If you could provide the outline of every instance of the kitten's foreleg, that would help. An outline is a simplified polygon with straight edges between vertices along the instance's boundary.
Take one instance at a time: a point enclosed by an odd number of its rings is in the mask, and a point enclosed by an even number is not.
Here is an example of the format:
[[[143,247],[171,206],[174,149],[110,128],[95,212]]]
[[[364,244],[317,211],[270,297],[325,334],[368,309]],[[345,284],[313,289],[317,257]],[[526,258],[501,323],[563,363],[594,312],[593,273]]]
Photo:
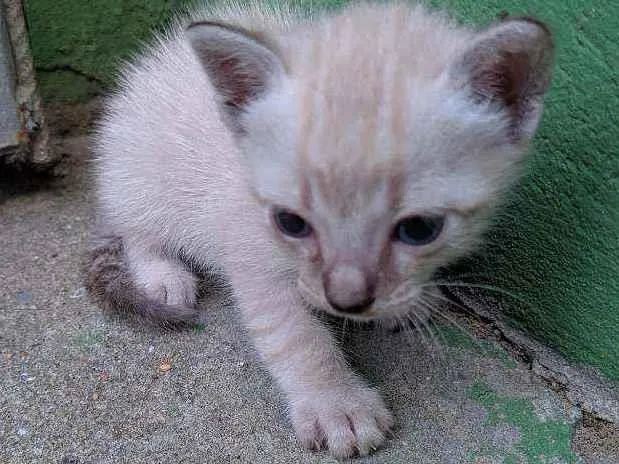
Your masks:
[[[232,283],[247,326],[255,345],[272,374],[286,394],[289,402],[290,414],[298,439],[308,448],[327,447],[334,456],[341,457],[368,454],[384,442],[386,432],[391,428],[393,421],[392,416],[377,391],[367,386],[347,365],[342,353],[328,329],[317,321],[303,305],[290,283],[270,279],[262,275],[251,276],[246,274]]]

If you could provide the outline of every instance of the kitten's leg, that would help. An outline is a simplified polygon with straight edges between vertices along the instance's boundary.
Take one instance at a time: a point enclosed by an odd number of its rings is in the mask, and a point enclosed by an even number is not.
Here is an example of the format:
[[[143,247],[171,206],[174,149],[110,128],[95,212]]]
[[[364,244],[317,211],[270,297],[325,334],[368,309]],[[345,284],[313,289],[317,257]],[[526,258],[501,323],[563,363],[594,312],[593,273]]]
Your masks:
[[[137,246],[130,243],[125,242],[125,254],[129,268],[135,280],[136,286],[145,292],[146,296],[160,303],[171,306],[186,307],[192,307],[196,304],[197,284],[197,277],[185,267],[182,263],[171,260],[155,252]]]
[[[291,284],[263,275],[249,275],[246,270],[245,274],[231,280],[246,323],[256,347],[272,374],[286,394],[290,405],[290,414],[298,438],[306,447],[314,449],[327,446],[332,454],[339,457],[368,454],[384,442],[386,432],[391,428],[393,421],[392,416],[377,391],[368,387],[362,380],[349,369],[341,352],[327,328],[314,319],[299,299]]]

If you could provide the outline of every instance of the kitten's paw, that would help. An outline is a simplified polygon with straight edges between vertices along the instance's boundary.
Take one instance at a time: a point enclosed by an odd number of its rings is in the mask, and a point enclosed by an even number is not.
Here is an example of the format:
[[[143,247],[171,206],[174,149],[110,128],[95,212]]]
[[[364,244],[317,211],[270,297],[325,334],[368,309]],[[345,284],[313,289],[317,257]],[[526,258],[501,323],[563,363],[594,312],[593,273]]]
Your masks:
[[[334,457],[347,457],[368,455],[384,443],[387,433],[393,425],[392,413],[388,410],[378,392],[365,386],[356,385],[311,394],[294,403],[292,409],[292,420],[298,438],[305,447],[311,449],[327,448]]]
[[[146,292],[149,297],[159,302],[172,306],[183,306],[190,307],[194,305],[196,301],[197,289],[197,279],[195,275],[179,264],[170,261],[160,260],[148,262],[136,269],[136,281]]]

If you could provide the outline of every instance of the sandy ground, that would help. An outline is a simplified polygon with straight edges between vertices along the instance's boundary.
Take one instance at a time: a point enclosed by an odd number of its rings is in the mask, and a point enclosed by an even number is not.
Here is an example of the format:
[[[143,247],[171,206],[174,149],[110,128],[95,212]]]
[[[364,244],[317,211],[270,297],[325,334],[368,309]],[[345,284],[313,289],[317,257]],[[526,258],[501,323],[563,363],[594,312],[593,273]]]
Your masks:
[[[5,178],[0,201],[0,463],[209,463],[228,462],[275,463],[336,462],[325,453],[307,453],[297,445],[285,414],[283,399],[264,371],[239,324],[235,309],[216,294],[203,301],[202,326],[197,330],[166,332],[103,316],[84,291],[81,265],[86,248],[89,211],[87,135],[88,111],[79,108],[65,114],[56,109],[54,126],[56,147],[67,155],[65,177],[35,189]],[[397,417],[394,435],[383,450],[356,462],[379,463],[561,463],[566,462],[619,463],[617,426],[588,418],[498,345],[490,340],[473,339],[453,327],[439,326],[436,342],[415,331],[392,333],[369,328],[335,327],[352,364],[381,391]]]

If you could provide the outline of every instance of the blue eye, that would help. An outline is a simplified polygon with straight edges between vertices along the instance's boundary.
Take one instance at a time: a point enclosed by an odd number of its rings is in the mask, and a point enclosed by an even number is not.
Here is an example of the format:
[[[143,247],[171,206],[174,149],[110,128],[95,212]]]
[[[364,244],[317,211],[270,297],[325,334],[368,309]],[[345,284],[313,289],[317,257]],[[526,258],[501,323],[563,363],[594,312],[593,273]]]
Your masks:
[[[412,216],[399,221],[394,230],[394,238],[406,244],[413,246],[420,246],[428,244],[436,240],[440,234],[443,228],[445,222],[444,217],[436,216]]]
[[[312,233],[312,228],[306,221],[297,214],[284,210],[275,210],[274,217],[275,222],[282,233],[294,238],[302,238],[306,237]]]

